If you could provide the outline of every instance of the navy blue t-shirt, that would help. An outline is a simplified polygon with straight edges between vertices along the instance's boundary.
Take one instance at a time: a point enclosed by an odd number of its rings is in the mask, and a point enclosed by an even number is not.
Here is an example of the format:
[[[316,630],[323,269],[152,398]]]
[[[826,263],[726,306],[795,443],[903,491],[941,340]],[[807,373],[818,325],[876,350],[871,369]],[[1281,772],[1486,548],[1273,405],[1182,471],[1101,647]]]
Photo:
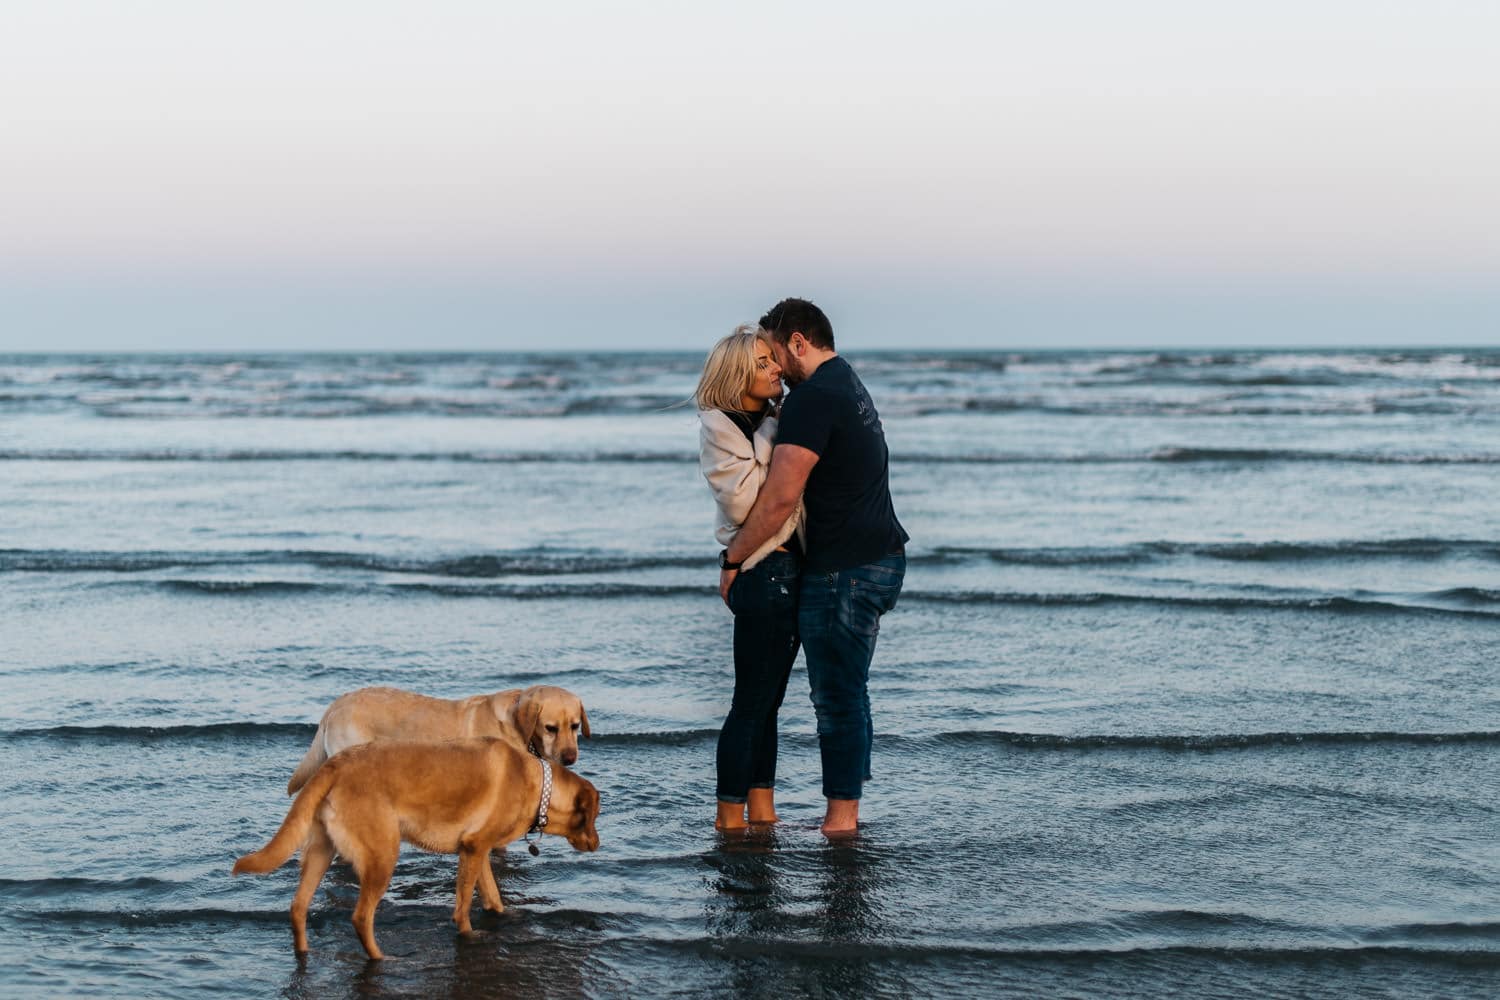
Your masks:
[[[902,548],[908,537],[894,513],[889,487],[888,452],[879,416],[862,382],[844,358],[836,356],[822,363],[810,378],[791,390],[782,407],[776,443],[802,446],[820,455],[806,483],[804,501],[807,517],[807,572],[835,572],[874,562]]]

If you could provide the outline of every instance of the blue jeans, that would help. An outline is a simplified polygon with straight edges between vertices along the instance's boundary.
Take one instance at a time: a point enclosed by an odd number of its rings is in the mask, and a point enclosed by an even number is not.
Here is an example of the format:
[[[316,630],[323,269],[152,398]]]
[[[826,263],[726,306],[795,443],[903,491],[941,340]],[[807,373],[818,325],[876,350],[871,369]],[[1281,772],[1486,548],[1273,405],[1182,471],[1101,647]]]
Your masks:
[[[749,788],[774,788],[777,757],[777,716],[799,647],[797,623],[799,559],[790,553],[773,551],[763,561],[737,575],[728,594],[729,606],[735,617],[733,642],[735,683],[731,707],[721,730],[717,748],[717,799],[723,802],[746,803]]]
[[[865,565],[834,573],[806,574],[802,580],[798,618],[816,716],[822,764],[824,797],[836,799],[860,799],[864,780],[869,780],[873,729],[867,686],[869,668],[875,649],[881,615],[895,607],[903,583],[906,563],[904,554],[894,554]]]

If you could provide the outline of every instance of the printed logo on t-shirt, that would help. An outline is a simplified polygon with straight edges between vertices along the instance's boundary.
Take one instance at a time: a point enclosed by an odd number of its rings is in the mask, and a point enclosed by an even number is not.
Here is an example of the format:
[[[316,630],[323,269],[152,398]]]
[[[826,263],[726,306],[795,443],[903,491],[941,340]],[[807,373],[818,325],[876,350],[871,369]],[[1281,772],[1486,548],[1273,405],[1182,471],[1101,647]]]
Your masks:
[[[878,423],[878,416],[867,394],[862,385],[856,388],[856,407],[862,426],[869,427]]]

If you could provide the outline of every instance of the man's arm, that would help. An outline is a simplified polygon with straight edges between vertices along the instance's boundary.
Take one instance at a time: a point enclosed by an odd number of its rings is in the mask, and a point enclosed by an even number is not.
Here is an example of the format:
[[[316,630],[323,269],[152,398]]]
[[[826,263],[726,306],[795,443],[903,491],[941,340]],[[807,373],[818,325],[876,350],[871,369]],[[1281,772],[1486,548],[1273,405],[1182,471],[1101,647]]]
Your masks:
[[[820,457],[818,453],[799,445],[783,444],[775,447],[767,477],[748,516],[728,548],[727,560],[732,563],[742,561],[753,553],[781,527],[793,513],[811,472]],[[727,594],[738,570],[722,570],[719,593],[727,600]]]

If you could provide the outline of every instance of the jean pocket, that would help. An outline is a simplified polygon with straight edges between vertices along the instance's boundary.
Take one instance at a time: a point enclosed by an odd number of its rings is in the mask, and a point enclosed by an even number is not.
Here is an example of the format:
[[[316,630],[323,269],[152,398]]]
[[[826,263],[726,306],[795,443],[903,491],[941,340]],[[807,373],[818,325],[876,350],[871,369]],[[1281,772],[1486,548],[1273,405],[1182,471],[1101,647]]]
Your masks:
[[[769,577],[765,582],[767,612],[779,616],[796,614],[799,601],[800,576],[795,572]]]
[[[850,579],[846,609],[847,625],[854,633],[875,637],[879,632],[879,622],[882,615],[895,607],[900,591],[899,579],[894,583],[873,580],[867,577]]]
[[[790,571],[762,565],[757,566],[738,575],[731,586],[729,605],[734,615],[764,616],[794,614],[798,603],[799,574],[794,569]]]

